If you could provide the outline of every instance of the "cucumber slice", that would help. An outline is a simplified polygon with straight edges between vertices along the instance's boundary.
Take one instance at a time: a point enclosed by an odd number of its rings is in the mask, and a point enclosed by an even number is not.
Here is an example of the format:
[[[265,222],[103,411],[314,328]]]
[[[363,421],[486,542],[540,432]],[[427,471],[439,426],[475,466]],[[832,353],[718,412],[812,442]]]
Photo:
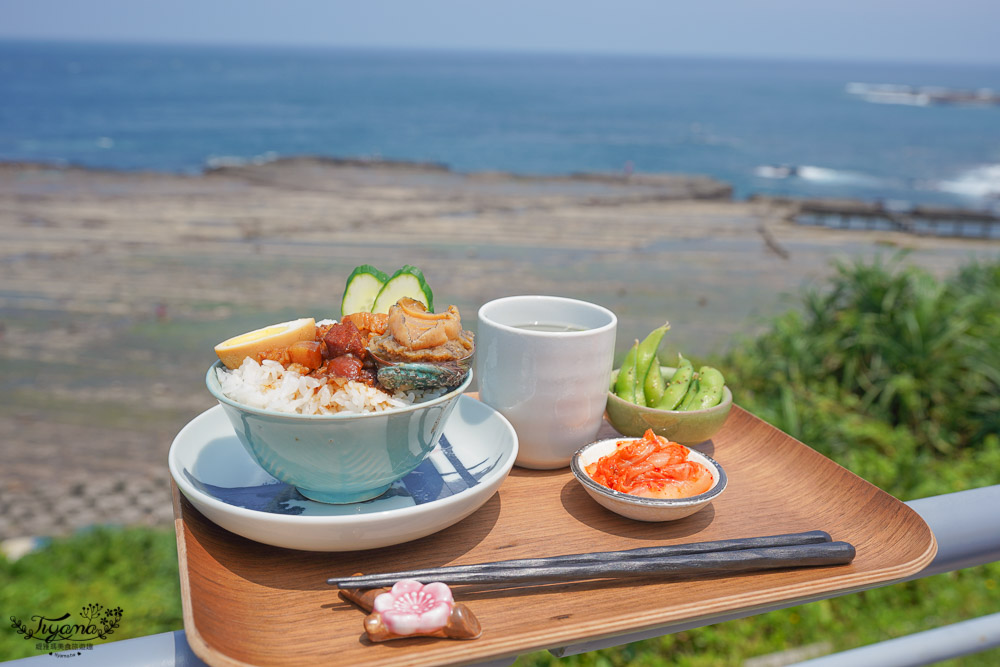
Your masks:
[[[410,265],[405,265],[394,274],[384,285],[375,299],[372,309],[372,313],[388,313],[390,307],[403,297],[408,297],[423,303],[429,312],[433,312],[433,294],[422,273],[419,269]]]
[[[365,264],[359,266],[354,269],[347,280],[342,300],[341,317],[360,312],[370,312],[377,296],[389,278],[385,273],[370,265]]]

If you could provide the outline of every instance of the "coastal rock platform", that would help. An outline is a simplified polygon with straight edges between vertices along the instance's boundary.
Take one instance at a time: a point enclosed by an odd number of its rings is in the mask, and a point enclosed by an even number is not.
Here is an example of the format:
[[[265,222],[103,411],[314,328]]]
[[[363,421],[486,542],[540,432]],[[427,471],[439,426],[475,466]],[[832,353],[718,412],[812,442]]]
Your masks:
[[[215,403],[202,384],[217,342],[246,330],[302,316],[337,317],[345,279],[355,265],[368,262],[390,272],[407,263],[422,268],[440,304],[456,304],[473,331],[480,304],[510,294],[554,294],[596,301],[619,315],[618,353],[667,318],[673,326],[662,352],[696,356],[722,352],[736,340],[760,330],[765,319],[795,305],[791,296],[804,286],[817,285],[833,271],[832,260],[852,261],[910,251],[901,259],[941,275],[974,258],[1000,257],[1000,241],[924,237],[879,230],[837,230],[795,225],[768,202],[731,201],[728,185],[699,176],[633,174],[530,177],[496,173],[461,174],[436,165],[300,158],[262,164],[222,167],[200,174],[120,172],[31,164],[0,164],[0,512],[0,539],[66,533],[91,524],[167,523],[171,516],[166,454],[173,437],[186,422]]]

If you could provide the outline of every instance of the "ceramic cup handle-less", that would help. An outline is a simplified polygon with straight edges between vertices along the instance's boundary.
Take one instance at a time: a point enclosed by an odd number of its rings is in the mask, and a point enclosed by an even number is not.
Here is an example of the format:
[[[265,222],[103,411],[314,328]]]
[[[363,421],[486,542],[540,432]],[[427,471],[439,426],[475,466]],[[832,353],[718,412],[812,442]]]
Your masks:
[[[512,296],[491,301],[480,308],[477,341],[477,374],[481,399],[502,414],[512,423],[518,436],[519,450],[515,465],[528,468],[551,469],[566,467],[576,449],[594,440],[602,422],[613,364],[617,319],[611,311],[599,305],[568,298],[549,296]]]

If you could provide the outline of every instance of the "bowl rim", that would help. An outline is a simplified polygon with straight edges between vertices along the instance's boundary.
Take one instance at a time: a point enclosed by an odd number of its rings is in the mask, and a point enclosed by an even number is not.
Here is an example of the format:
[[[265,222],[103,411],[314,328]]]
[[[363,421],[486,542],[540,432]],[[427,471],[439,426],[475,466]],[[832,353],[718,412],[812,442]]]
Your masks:
[[[686,498],[672,499],[650,498],[642,497],[616,491],[596,482],[583,468],[580,461],[584,452],[588,449],[597,445],[612,441],[616,443],[623,440],[638,440],[642,438],[624,437],[607,438],[587,444],[575,452],[570,462],[571,470],[579,482],[589,491],[596,492],[607,498],[626,503],[631,505],[662,509],[686,507],[700,504],[710,501],[722,493],[728,485],[728,478],[723,467],[710,456],[685,445],[680,445],[687,448],[690,452],[707,461],[716,471],[718,475],[718,480],[714,486],[704,493]]]
[[[220,403],[248,413],[275,418],[285,418],[291,421],[308,421],[331,422],[360,419],[371,419],[415,411],[445,402],[463,394],[470,385],[473,377],[473,369],[469,369],[462,384],[447,393],[429,400],[402,407],[388,409],[376,412],[323,414],[319,415],[283,412],[264,408],[259,408],[240,403],[223,394],[216,372],[220,368],[225,368],[220,360],[213,363],[206,372],[205,383],[208,390]]]

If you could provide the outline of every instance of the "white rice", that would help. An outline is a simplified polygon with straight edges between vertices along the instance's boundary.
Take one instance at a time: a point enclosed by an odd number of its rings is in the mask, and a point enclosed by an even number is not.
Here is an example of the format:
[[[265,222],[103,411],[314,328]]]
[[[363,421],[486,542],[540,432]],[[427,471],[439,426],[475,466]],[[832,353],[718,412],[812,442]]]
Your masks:
[[[379,412],[390,409],[404,407],[431,397],[429,393],[401,392],[391,395],[377,388],[355,381],[349,381],[339,388],[334,384],[284,369],[280,363],[268,360],[259,363],[248,357],[238,369],[230,370],[223,368],[216,369],[223,394],[234,401],[252,407],[291,413],[311,415],[326,415],[340,413],[354,413]]]

